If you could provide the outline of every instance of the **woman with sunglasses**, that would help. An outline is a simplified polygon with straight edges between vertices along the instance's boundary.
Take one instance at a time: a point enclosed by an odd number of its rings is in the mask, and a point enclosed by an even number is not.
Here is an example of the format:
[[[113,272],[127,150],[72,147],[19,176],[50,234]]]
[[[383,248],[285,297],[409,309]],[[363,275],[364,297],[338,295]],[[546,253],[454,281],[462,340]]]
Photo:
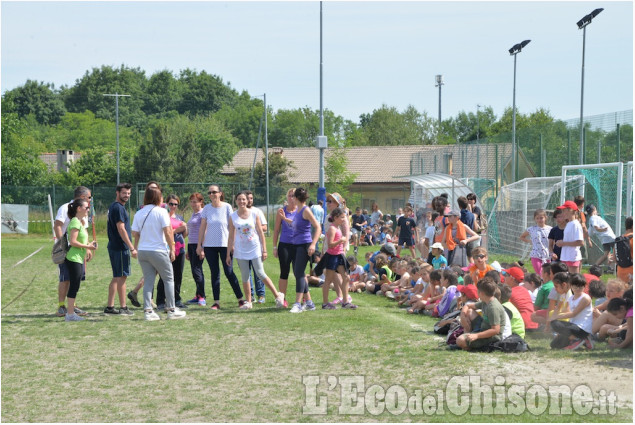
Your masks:
[[[185,238],[188,234],[188,228],[182,216],[177,214],[180,201],[179,197],[174,194],[170,194],[167,199],[168,210],[175,244],[175,259],[172,263],[173,274],[174,278],[174,286],[175,306],[182,309],[188,308],[182,301],[180,292],[182,281],[185,258]],[[160,278],[157,288],[157,298],[156,302],[158,311],[165,308],[165,293],[162,280]]]
[[[88,216],[89,204],[85,199],[77,198],[70,203],[69,202],[67,214],[70,219],[67,229],[70,248],[67,253],[65,260],[65,264],[69,273],[69,288],[66,296],[68,303],[67,311],[65,317],[65,321],[80,321],[84,319],[75,312],[75,301],[76,297],[84,271],[84,262],[87,252],[97,249],[97,242],[93,241],[88,245],[88,232],[81,222]]]
[[[203,208],[199,233],[198,244],[196,252],[200,259],[206,259],[210,268],[214,302],[210,309],[215,310],[220,310],[220,274],[219,261],[222,265],[224,273],[230,284],[238,301],[239,308],[244,304],[243,294],[231,263],[226,264],[229,230],[229,223],[233,210],[230,204],[225,202],[223,193],[218,185],[210,185],[208,191],[211,202]]]

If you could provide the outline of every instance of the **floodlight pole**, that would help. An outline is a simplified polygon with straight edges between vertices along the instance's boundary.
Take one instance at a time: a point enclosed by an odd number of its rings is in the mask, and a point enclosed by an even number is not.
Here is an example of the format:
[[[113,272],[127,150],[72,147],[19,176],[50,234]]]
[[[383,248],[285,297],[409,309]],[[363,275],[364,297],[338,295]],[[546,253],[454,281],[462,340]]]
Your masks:
[[[585,143],[584,136],[584,122],[583,115],[584,93],[585,58],[586,31],[586,27],[591,23],[593,18],[603,11],[603,8],[598,8],[587,15],[577,22],[578,28],[583,30],[582,64],[581,71],[581,94],[580,117],[580,142],[579,163],[581,166],[584,162],[584,147]]]
[[[522,50],[531,40],[524,40],[524,41],[515,45],[511,48],[509,50],[510,55],[514,56],[514,64],[513,87],[513,101],[512,134],[512,182],[518,181],[517,170],[517,157],[516,134],[516,74],[517,54],[521,52]]]
[[[319,150],[319,185],[317,193],[317,201],[322,200],[325,209],[326,207],[326,192],[324,178],[324,152],[328,145],[327,138],[324,134],[324,122],[323,99],[323,29],[322,31],[323,23],[322,12],[323,8],[322,1],[320,1],[320,133],[316,140],[316,146]]]
[[[442,117],[441,110],[442,112],[441,105],[441,94],[442,85],[444,85],[443,78],[444,77],[440,74],[435,76],[435,80],[436,82],[435,87],[439,87],[439,91],[438,102],[439,102],[438,107],[438,117],[439,129],[441,126]]]
[[[116,94],[103,94],[103,96],[115,97],[116,115],[116,166],[117,182],[117,186],[120,182],[120,160],[119,139],[119,124],[118,119],[119,115],[118,104],[118,97],[130,97],[130,95],[122,94],[114,93]]]
[[[264,116],[265,132],[265,158],[266,180],[266,199],[267,217],[269,217],[270,193],[269,171],[268,148],[268,136],[267,125],[268,117],[267,110],[266,93],[263,94],[264,104],[264,110],[265,118]],[[269,229],[269,226],[266,228]],[[266,232],[269,233],[269,231]]]

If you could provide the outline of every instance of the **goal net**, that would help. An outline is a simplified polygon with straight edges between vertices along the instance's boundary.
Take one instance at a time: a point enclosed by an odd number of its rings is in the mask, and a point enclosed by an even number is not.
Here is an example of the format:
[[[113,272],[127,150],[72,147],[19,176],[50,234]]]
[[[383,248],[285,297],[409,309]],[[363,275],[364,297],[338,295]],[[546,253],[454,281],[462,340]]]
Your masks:
[[[541,208],[547,210],[549,218],[556,207],[561,204],[562,178],[558,176],[552,177],[526,178],[501,188],[488,220],[488,251],[491,253],[509,255],[519,259],[528,259],[531,251],[531,244],[526,244],[519,239],[520,235],[529,227],[534,225],[533,215],[536,210]],[[583,180],[583,176],[574,175],[566,177],[566,183],[573,186],[578,185]],[[548,224],[552,224],[550,219]]]

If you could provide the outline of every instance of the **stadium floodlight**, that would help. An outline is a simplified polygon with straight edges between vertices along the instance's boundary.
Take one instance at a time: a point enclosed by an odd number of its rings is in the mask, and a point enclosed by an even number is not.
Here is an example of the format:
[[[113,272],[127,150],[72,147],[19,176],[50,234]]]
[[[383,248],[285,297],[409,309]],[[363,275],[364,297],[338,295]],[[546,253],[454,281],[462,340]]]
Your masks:
[[[509,50],[510,55],[514,56],[514,63],[513,86],[513,106],[512,129],[512,182],[514,182],[518,179],[517,174],[517,157],[516,134],[516,58],[517,54],[521,52],[523,48],[529,44],[531,40],[525,40],[520,43],[518,43],[513,46]]]
[[[444,85],[443,79],[442,75],[439,74],[435,76],[435,80],[436,82],[435,87],[439,87],[439,99],[438,114],[438,118],[439,126],[441,126],[442,117],[441,112],[441,86]]]
[[[581,80],[581,95],[580,118],[580,140],[579,163],[581,166],[584,161],[584,124],[583,115],[584,93],[584,82],[585,60],[586,27],[591,23],[594,17],[595,17],[605,9],[599,8],[594,10],[577,22],[578,29],[583,29],[583,40],[582,57]]]

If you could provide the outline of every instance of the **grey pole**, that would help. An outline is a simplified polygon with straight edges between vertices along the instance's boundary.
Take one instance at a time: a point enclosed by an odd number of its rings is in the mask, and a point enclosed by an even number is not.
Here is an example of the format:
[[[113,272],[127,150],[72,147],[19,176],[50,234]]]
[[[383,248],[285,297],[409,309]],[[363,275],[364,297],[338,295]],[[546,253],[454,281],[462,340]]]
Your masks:
[[[586,25],[583,29],[583,43],[582,56],[581,79],[581,94],[580,117],[580,143],[579,160],[579,164],[584,164],[584,158],[583,156],[585,140],[584,139],[584,124],[583,115],[584,93],[584,85],[585,63],[585,49],[586,29]]]
[[[440,130],[442,119],[441,107],[442,101],[441,103],[442,92],[441,94],[442,89],[442,85],[444,85],[443,78],[443,76],[439,74],[435,76],[435,80],[436,82],[435,87],[439,87],[439,94],[438,99],[439,103],[438,108],[438,118],[439,128]]]
[[[516,159],[517,155],[516,150],[517,150],[516,143],[516,72],[517,54],[514,54],[514,63],[513,86],[513,107],[512,130],[512,182],[515,182],[517,180],[516,169]]]
[[[264,109],[265,117],[264,121],[265,125],[265,157],[266,179],[266,193],[267,217],[269,217],[270,192],[269,172],[268,149],[268,139],[267,124],[268,118],[267,109],[266,94],[267,93],[263,94],[264,100]],[[267,226],[267,233],[269,233],[269,226]]]
[[[116,94],[103,94],[104,96],[108,96],[115,97],[116,109],[116,164],[117,186],[120,182],[120,160],[119,139],[119,127],[118,118],[119,114],[118,107],[118,97],[130,97],[130,95],[127,95],[115,93]]]
[[[514,64],[513,87],[513,102],[512,135],[512,174],[511,178],[513,182],[517,181],[517,157],[516,134],[516,57],[522,50],[531,40],[525,40],[515,45],[511,48],[509,50],[510,55],[514,56]]]
[[[582,56],[581,79],[581,94],[580,117],[580,143],[579,162],[582,166],[584,162],[584,147],[585,143],[583,111],[584,95],[584,84],[585,62],[586,25],[587,26],[591,23],[593,18],[603,11],[603,8],[599,8],[594,10],[576,23],[579,29],[583,29],[583,43]]]
[[[322,138],[324,135],[324,127],[323,104],[323,22],[322,5],[322,1],[320,1],[320,132],[319,134]],[[319,187],[322,188],[324,187],[324,147],[320,145],[319,150]]]

